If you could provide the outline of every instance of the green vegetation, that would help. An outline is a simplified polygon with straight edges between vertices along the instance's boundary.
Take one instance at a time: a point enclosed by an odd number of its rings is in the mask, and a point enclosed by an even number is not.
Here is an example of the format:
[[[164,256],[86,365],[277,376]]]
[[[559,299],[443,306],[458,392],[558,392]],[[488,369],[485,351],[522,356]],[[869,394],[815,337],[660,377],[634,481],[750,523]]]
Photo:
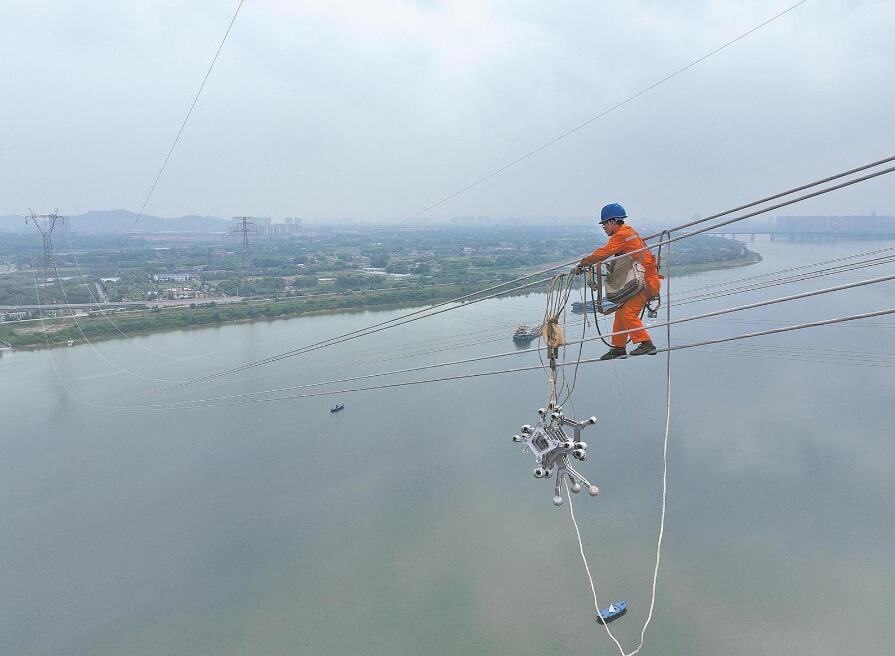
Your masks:
[[[396,292],[355,292],[345,295],[299,298],[282,301],[267,300],[243,301],[225,305],[212,302],[183,307],[156,308],[136,312],[128,311],[110,315],[93,312],[85,317],[77,317],[77,323],[72,317],[48,318],[41,321],[11,321],[0,323],[0,339],[17,347],[33,347],[65,343],[69,340],[82,343],[85,337],[91,341],[133,334],[211,325],[240,321],[278,318],[305,314],[338,311],[355,311],[363,309],[410,306],[437,302],[473,292],[476,288],[469,286],[445,286],[445,287],[412,289]]]
[[[600,244],[593,226],[528,227],[325,230],[299,238],[259,239],[253,243],[253,276],[243,275],[239,246],[211,234],[190,240],[172,237],[136,238],[123,248],[120,236],[65,235],[55,254],[60,280],[43,284],[41,263],[31,268],[41,247],[37,236],[11,235],[0,242],[0,305],[13,306],[55,302],[55,311],[44,310],[47,336],[36,313],[31,320],[0,323],[0,339],[19,347],[84,340],[81,331],[91,340],[129,334],[321,312],[427,304],[463,295],[556,263],[574,260]],[[759,257],[738,242],[703,236],[674,244],[674,273],[747,264]],[[93,304],[89,316],[79,316],[74,322],[65,304]],[[99,302],[133,302],[128,310],[99,309]],[[162,300],[173,305],[145,310]]]

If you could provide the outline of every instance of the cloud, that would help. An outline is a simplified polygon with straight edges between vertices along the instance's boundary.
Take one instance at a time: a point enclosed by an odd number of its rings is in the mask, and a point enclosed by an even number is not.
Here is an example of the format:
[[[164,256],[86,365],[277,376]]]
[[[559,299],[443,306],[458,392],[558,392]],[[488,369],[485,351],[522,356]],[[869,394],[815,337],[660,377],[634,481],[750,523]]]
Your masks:
[[[401,218],[460,188],[644,88],[784,8],[777,2],[624,3],[468,1],[299,2],[252,0],[245,5],[150,207],[155,214],[238,213]],[[895,7],[885,2],[808,3],[639,99],[434,212],[434,217],[458,214],[584,214],[606,197],[623,198],[641,214],[657,218],[704,213],[877,157],[889,134],[887,112],[895,95],[888,78],[894,50],[885,27],[895,21]],[[139,207],[237,4],[220,0],[210,4],[103,2],[77,6],[59,1],[5,3],[0,33],[0,82],[16,102],[0,107],[0,118],[10,134],[1,168],[3,213],[31,206],[59,206],[72,213],[99,207]],[[895,211],[895,190],[874,184],[805,207],[805,212]]]

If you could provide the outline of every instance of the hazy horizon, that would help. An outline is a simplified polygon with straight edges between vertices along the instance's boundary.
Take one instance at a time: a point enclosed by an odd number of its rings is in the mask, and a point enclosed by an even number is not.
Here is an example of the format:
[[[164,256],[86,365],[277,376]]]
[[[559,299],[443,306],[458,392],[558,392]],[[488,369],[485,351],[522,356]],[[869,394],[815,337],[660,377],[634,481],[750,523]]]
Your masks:
[[[146,212],[155,216],[235,214],[400,220],[414,214],[643,89],[787,8],[789,3],[621,3],[451,2],[297,3],[273,0],[245,3]],[[635,217],[705,214],[888,155],[894,89],[889,79],[895,47],[888,32],[895,19],[895,4],[879,2],[808,2],[625,106],[425,215],[435,221],[463,215],[592,216],[604,202],[621,201]],[[102,206],[139,210],[237,5],[236,0],[219,0],[188,6],[104,0],[87,6],[6,0],[0,30],[0,81],[11,101],[0,109],[7,136],[0,168],[0,215],[59,209],[71,216]],[[797,207],[802,214],[895,214],[895,189],[875,181]]]

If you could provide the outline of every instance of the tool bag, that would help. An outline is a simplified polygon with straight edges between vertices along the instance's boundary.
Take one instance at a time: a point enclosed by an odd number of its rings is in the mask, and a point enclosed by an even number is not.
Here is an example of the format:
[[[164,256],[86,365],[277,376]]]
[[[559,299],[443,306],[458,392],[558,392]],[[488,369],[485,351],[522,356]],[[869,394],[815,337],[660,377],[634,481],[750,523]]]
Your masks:
[[[645,288],[645,269],[641,262],[628,255],[617,255],[606,263],[607,274],[604,281],[605,299],[619,306],[636,295]]]

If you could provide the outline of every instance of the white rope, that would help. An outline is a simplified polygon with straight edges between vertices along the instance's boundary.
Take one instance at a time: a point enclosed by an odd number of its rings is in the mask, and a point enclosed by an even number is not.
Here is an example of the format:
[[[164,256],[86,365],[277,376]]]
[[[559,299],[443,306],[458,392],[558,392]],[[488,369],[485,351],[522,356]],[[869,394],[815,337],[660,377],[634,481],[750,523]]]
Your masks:
[[[647,617],[642,627],[638,646],[630,652],[626,653],[618,640],[613,634],[607,622],[602,622],[607,634],[615,644],[622,656],[633,656],[639,653],[645,643],[645,633],[652,619],[655,605],[657,586],[664,532],[667,503],[668,442],[670,431],[671,407],[671,347],[670,286],[670,272],[666,279],[666,332],[667,336],[666,363],[666,417],[663,444],[663,466],[660,520],[651,590],[651,597]],[[579,526],[574,514],[573,504],[567,480],[564,480],[569,504],[571,518],[575,529],[581,556],[593,595],[595,614],[600,615],[600,604],[597,597],[596,586],[585,553]],[[670,254],[668,270],[670,271]]]

